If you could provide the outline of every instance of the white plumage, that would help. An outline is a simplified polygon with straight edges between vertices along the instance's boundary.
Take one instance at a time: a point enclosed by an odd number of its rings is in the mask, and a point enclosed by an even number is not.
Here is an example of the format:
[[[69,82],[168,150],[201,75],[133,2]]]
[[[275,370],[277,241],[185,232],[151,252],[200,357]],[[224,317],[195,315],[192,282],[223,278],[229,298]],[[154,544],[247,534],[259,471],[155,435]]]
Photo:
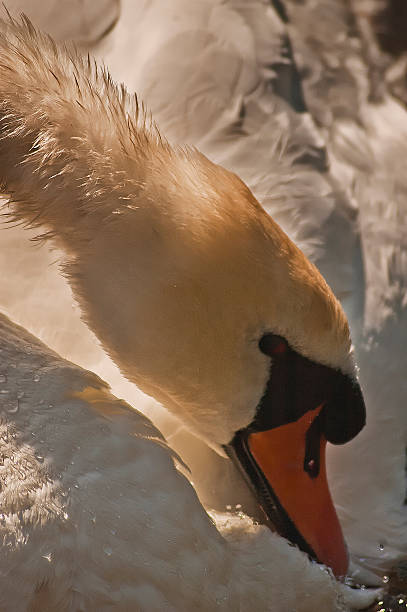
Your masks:
[[[317,606],[325,610],[345,610],[349,604],[364,608],[372,599],[372,594],[363,591],[355,592],[335,581],[322,566],[309,562],[304,554],[264,527],[256,526],[245,516],[214,515],[223,538],[203,509],[193,488],[173,465],[179,461],[156,428],[144,416],[110,394],[108,386],[96,376],[62,359],[23,329],[1,316],[0,419],[2,504],[0,518],[1,549],[0,610],[18,612],[137,610],[231,610],[242,609],[311,611]]]
[[[202,5],[201,13],[186,12],[184,6],[172,8],[173,13],[184,15],[177,25],[180,30],[171,38],[163,8],[156,3],[149,3],[150,9],[136,14],[133,21],[125,12],[131,5],[123,5],[123,17],[110,42],[117,59],[105,52],[109,65],[132,86],[132,78],[171,140],[194,142],[214,159],[238,171],[247,181],[279,222],[321,266],[330,283],[344,302],[353,325],[362,377],[366,377],[365,390],[372,423],[353,445],[339,450],[341,465],[335,469],[336,494],[352,547],[358,555],[376,557],[372,565],[383,557],[404,554],[405,513],[403,509],[405,425],[403,418],[402,356],[400,332],[403,328],[404,306],[402,300],[405,278],[402,231],[397,232],[404,222],[401,206],[385,207],[387,221],[380,244],[379,265],[373,262],[376,249],[369,246],[369,230],[375,218],[371,205],[371,192],[394,196],[393,186],[403,173],[394,164],[394,130],[387,132],[381,117],[398,114],[397,127],[402,124],[404,113],[391,99],[380,107],[364,106],[365,131],[356,132],[355,123],[337,121],[335,138],[321,139],[308,115],[297,115],[268,89],[271,74],[265,68],[270,50],[267,45],[273,31],[284,37],[284,29],[270,9],[256,2],[242,15],[232,2],[229,7]],[[221,66],[221,57],[226,62],[235,56],[237,78],[231,78],[227,91],[225,81],[220,79],[199,97],[206,73],[202,62],[202,72],[195,67],[192,82],[185,78],[182,70],[186,39],[190,41],[192,58],[198,49],[216,50],[207,64]],[[330,156],[335,161],[331,175],[311,170],[306,158],[292,177],[290,138],[313,159],[323,156],[323,143],[328,145]],[[357,200],[361,215],[365,266],[369,269],[367,296],[369,310],[364,312],[360,305],[364,300],[364,278],[358,275],[362,265],[354,212],[335,179],[339,179]],[[349,479],[339,474],[353,472],[355,483],[365,482],[365,469],[361,457],[378,458],[374,478],[369,480],[370,495],[360,496]],[[129,47],[141,64],[131,75],[118,72],[129,24],[133,24]],[[41,332],[32,312],[24,313],[25,307],[6,295],[8,311]],[[378,344],[363,345],[374,316]],[[48,338],[53,335],[57,346],[67,346],[66,336],[57,338],[47,322],[43,333]],[[147,43],[140,33],[149,31],[146,23],[151,18],[157,37]],[[387,135],[392,141],[387,157],[375,146]],[[230,31],[230,38],[240,41],[252,39],[255,44],[238,48],[227,39]],[[378,436],[386,450],[380,460],[374,443]],[[170,40],[166,48],[159,29],[161,23]],[[355,133],[364,146],[358,152],[353,145]],[[82,353],[84,364],[88,359],[88,345],[84,339]],[[281,601],[274,585],[274,604],[286,609]],[[346,143],[344,136],[350,137],[352,146],[340,149],[338,143]],[[390,297],[383,300],[390,285],[397,288]],[[376,147],[374,154],[367,160],[366,151]],[[203,487],[203,497],[216,497]],[[180,100],[189,98],[184,91],[189,91],[190,102],[181,105]],[[260,586],[256,586],[260,601],[264,602]],[[377,201],[377,218],[384,219]],[[379,404],[377,384],[384,395]],[[257,66],[257,81],[253,80],[253,68]],[[392,421],[395,417],[399,425],[396,433]],[[194,31],[194,24],[199,24],[199,37]],[[383,173],[378,175],[377,168],[383,164]],[[174,76],[174,65],[179,75],[179,82]],[[192,64],[188,56],[184,70]],[[376,274],[382,264],[383,275]],[[338,251],[342,263],[338,269]],[[384,376],[389,385],[381,384]],[[376,505],[376,499],[387,501]],[[402,137],[397,145],[402,150]],[[384,372],[383,361],[389,366]],[[134,32],[136,22],[140,32]],[[388,412],[382,412],[383,402]],[[391,169],[395,178],[388,177]],[[355,181],[355,167],[359,169]]]

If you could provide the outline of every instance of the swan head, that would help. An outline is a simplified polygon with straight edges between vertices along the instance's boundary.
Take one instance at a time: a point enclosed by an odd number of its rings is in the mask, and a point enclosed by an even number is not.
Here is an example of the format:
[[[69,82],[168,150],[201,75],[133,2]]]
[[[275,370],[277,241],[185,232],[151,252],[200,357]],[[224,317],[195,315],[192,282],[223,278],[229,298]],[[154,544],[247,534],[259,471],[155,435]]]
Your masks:
[[[126,376],[168,408],[192,430],[219,452],[229,454],[242,468],[259,498],[260,504],[280,532],[316,558],[332,567],[337,576],[347,573],[347,552],[326,483],[324,452],[326,440],[340,444],[354,437],[365,423],[364,401],[355,374],[348,324],[344,312],[319,272],[260,206],[244,183],[235,175],[214,164],[196,151],[168,151],[150,157],[148,172],[134,188],[134,194],[93,231],[92,241],[77,249],[68,272],[88,323]]]

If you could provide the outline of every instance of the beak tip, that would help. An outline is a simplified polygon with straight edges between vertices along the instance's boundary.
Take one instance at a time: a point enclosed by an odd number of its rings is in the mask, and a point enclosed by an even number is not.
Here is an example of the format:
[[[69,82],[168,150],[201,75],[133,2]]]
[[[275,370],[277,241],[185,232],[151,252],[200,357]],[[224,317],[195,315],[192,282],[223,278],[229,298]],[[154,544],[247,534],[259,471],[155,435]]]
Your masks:
[[[336,579],[340,580],[345,578],[347,574],[349,566],[349,555],[347,546],[342,534],[342,531],[334,529],[334,533],[332,535],[332,539],[324,537],[324,547],[320,550],[315,550],[318,561],[331,569]]]

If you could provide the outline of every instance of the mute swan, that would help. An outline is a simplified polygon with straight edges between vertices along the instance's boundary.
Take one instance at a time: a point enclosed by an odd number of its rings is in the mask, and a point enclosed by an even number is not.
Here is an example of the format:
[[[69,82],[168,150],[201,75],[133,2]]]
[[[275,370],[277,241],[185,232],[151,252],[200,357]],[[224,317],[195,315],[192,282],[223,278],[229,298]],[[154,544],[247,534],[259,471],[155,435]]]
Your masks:
[[[355,373],[346,318],[340,306],[318,272],[261,208],[242,181],[195,151],[172,148],[124,90],[115,88],[108,74],[75,55],[59,50],[54,43],[36,32],[27,20],[21,25],[11,22],[4,26],[0,47],[2,115],[1,177],[5,192],[11,193],[11,217],[47,230],[43,237],[52,239],[67,252],[64,268],[88,322],[127,377],[161,401],[221,453],[223,448],[239,460],[258,492],[264,508],[282,530],[308,552],[331,565],[338,575],[345,573],[347,565],[346,549],[325,482],[324,437],[338,444],[353,438],[364,424],[364,404]],[[269,459],[270,439],[285,456],[296,487],[302,490],[308,510],[305,514]],[[323,508],[327,521],[315,521],[310,508]],[[279,383],[295,372],[295,387]],[[290,458],[288,440],[296,440]],[[117,299],[128,298],[117,309]]]
[[[358,581],[374,585],[400,559],[405,558],[407,547],[407,513],[405,504],[405,448],[407,444],[404,362],[406,268],[404,171],[407,113],[387,92],[365,40],[356,3],[327,0],[301,3],[285,0],[286,14],[281,16],[266,1],[254,0],[248,3],[196,0],[193,11],[188,0],[134,2],[121,0],[121,17],[115,29],[92,50],[105,60],[116,79],[122,80],[141,94],[171,142],[192,142],[212,160],[234,171],[245,180],[263,206],[320,269],[341,302],[349,319],[368,410],[367,428],[346,447],[328,447],[328,467],[332,492],[353,561],[373,569],[377,575],[358,572]],[[224,509],[226,504],[240,504],[254,512],[232,466],[188,432],[120,376],[71,307],[71,296],[52,263],[58,256],[26,246],[22,229],[2,233],[1,268],[7,271],[0,305],[16,320],[41,337],[57,351],[108,380],[117,394],[148,413],[192,469],[194,484],[205,506]],[[57,10],[70,9],[67,0]],[[34,18],[36,9],[26,3]]]
[[[139,90],[172,142],[191,141],[212,159],[240,174],[267,210],[316,263],[340,299],[349,318],[369,415],[367,427],[349,446],[328,448],[334,498],[354,560],[377,571],[380,579],[396,561],[406,557],[407,543],[405,452],[407,441],[405,357],[406,309],[406,171],[407,111],[388,93],[378,70],[385,58],[372,54],[360,20],[367,16],[357,11],[357,3],[323,0],[302,3],[286,0],[283,18],[267,2],[203,2],[192,12],[184,0],[167,4],[152,0],[140,6],[124,1],[119,26],[97,50],[117,78]],[[199,487],[215,457],[202,454],[193,466],[200,478],[195,478]],[[170,441],[185,453],[185,437],[177,433]],[[201,496],[210,504],[217,500],[208,483]],[[187,463],[193,463],[197,448],[192,442]],[[376,580],[365,574],[363,580]]]

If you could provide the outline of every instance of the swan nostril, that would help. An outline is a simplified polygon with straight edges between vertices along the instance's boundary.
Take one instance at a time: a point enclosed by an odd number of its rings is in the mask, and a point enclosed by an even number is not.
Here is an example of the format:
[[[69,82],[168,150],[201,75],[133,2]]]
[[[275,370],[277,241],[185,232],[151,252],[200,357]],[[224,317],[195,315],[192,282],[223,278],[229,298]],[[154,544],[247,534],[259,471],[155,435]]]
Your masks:
[[[304,467],[304,470],[308,473],[311,478],[315,478],[318,476],[319,468],[318,463],[316,460],[312,459],[308,461]]]
[[[321,436],[322,433],[321,411],[318,415],[312,422],[307,430],[305,444],[304,471],[313,479],[319,475],[320,467]]]

